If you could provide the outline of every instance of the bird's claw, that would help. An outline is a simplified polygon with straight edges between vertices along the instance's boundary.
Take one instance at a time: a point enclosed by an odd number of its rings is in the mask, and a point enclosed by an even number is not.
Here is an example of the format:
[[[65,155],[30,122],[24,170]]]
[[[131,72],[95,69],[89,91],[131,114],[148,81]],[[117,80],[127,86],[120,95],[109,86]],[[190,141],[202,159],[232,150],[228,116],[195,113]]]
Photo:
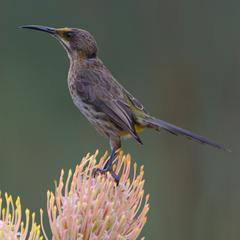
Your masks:
[[[95,178],[98,173],[103,174],[107,174],[105,173],[110,172],[115,181],[118,187],[120,179],[120,177],[112,170],[113,169],[108,167],[106,168],[102,168],[104,169],[99,168],[95,169],[94,174],[94,176]]]

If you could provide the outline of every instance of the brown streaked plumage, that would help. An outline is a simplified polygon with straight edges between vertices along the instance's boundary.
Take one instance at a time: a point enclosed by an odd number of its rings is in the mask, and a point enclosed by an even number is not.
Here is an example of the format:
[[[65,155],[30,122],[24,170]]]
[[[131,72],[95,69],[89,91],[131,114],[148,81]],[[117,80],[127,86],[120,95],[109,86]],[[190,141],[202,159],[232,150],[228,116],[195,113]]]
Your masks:
[[[70,93],[74,103],[83,114],[96,129],[96,130],[109,139],[112,151],[107,164],[101,172],[111,171],[114,178],[118,181],[118,177],[112,170],[112,162],[117,149],[121,148],[121,139],[127,136],[131,136],[136,139],[139,143],[142,143],[138,133],[145,128],[152,128],[158,130],[163,129],[175,135],[181,135],[201,143],[204,143],[219,149],[225,149],[224,147],[206,138],[151,116],[144,108],[142,104],[135,98],[119,83],[115,79],[103,63],[97,56],[97,44],[93,36],[88,32],[84,30],[75,28],[53,28],[35,25],[21,26],[25,28],[47,32],[57,39],[66,50],[70,60],[70,67],[68,77],[68,85]]]

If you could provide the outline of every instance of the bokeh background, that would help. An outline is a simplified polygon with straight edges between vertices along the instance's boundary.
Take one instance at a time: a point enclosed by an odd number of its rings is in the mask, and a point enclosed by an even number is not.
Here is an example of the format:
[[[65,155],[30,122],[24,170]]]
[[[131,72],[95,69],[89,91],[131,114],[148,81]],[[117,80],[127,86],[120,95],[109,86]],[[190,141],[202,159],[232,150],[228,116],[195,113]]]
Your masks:
[[[108,147],[108,141],[100,137],[74,106],[68,92],[66,81],[69,63],[65,52],[54,39],[43,33],[24,30],[16,27],[25,24],[38,24],[59,27],[69,26],[87,29],[96,37],[99,47],[99,56],[111,70],[114,76],[131,92],[144,103],[146,107],[153,115],[206,136],[231,148],[232,154],[185,140],[163,132],[159,134],[151,131],[142,134],[144,145],[140,146],[133,140],[126,141],[123,146],[124,150],[131,153],[134,161],[145,165],[146,190],[151,196],[151,208],[148,221],[142,234],[148,239],[187,240],[211,240],[240,239],[240,161],[239,157],[240,87],[240,27],[239,1],[206,0],[196,1],[160,0],[84,1],[80,0],[68,1],[33,1],[1,0],[0,5],[0,161],[0,189],[21,197],[23,205],[37,212],[40,207],[46,208],[46,189],[53,189],[53,180],[59,177],[60,168],[68,169],[73,168],[83,155],[98,148],[102,154]]]

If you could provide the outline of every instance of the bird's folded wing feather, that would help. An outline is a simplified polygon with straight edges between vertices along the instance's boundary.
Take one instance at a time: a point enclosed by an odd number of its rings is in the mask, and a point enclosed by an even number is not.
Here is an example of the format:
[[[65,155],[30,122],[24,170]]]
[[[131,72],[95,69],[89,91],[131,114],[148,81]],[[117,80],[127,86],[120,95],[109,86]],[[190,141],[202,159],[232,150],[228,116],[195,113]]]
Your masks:
[[[134,120],[132,112],[128,105],[123,89],[113,78],[111,74],[108,72],[97,70],[86,70],[79,72],[76,82],[77,93],[82,100],[94,106],[98,111],[103,112],[118,126],[129,133],[138,140],[140,140],[135,130],[134,125]]]

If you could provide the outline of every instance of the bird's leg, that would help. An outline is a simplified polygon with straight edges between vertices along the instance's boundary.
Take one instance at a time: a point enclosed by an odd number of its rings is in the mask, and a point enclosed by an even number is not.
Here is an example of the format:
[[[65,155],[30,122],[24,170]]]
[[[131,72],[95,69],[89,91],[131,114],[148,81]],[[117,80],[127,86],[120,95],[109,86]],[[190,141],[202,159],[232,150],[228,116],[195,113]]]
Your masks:
[[[103,168],[104,170],[109,171],[110,171],[111,168],[112,170],[113,161],[116,153],[116,149],[114,148],[112,148],[110,155],[108,159]]]
[[[113,171],[113,161],[118,151],[115,150],[117,149],[113,147],[111,151],[110,155],[106,163],[103,168],[103,169],[98,168],[95,170],[94,177],[98,172],[102,174],[103,174],[109,171],[116,182],[118,186],[120,179],[118,175]]]

